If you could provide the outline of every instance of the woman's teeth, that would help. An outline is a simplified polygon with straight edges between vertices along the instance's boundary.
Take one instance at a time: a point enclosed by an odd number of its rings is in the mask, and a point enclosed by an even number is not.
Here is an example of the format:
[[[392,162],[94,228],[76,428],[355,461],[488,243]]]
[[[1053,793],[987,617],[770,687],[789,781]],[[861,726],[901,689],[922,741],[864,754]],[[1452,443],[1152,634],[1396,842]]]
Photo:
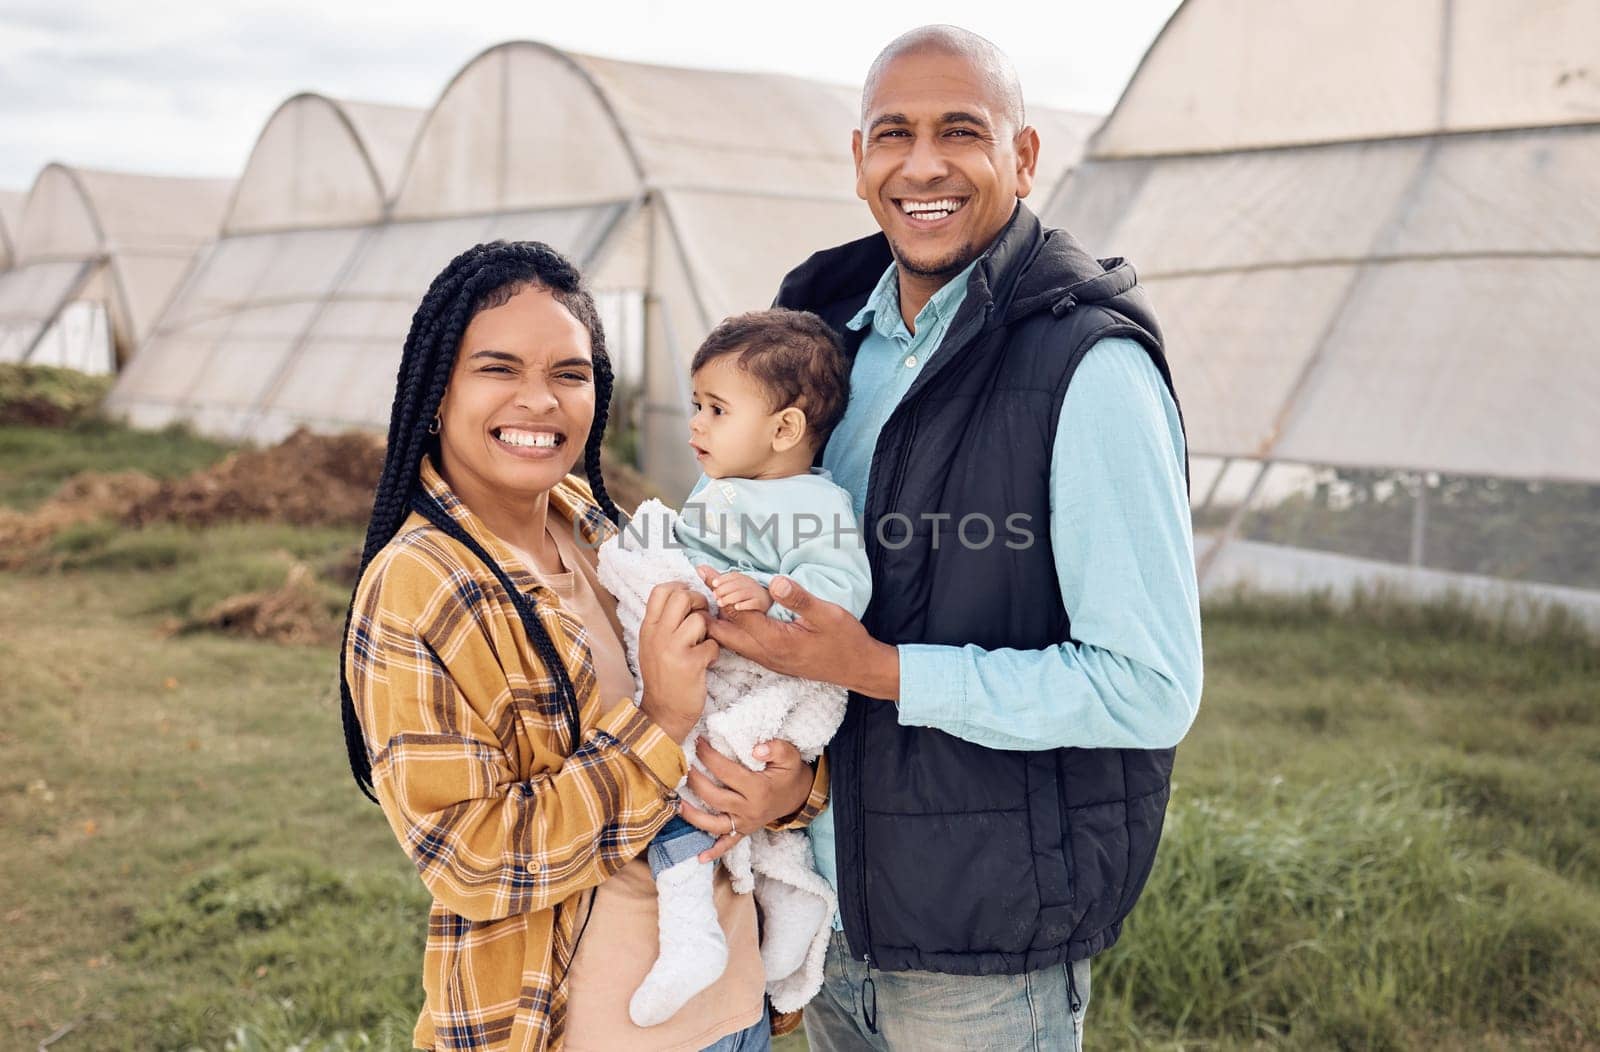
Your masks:
[[[498,432],[498,440],[513,446],[535,448],[553,448],[561,444],[564,440],[559,434],[541,431],[535,432],[503,429]]]
[[[901,201],[902,210],[908,215],[917,218],[928,220],[942,219],[960,209],[965,201],[958,199],[942,199],[928,202]]]

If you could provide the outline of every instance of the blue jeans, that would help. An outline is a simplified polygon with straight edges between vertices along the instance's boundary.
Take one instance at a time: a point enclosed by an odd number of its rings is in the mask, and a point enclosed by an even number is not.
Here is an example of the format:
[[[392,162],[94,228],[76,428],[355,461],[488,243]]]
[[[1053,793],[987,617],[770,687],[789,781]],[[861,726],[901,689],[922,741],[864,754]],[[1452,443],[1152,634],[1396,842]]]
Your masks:
[[[771,1044],[770,1021],[765,1009],[761,1019],[747,1029],[729,1035],[706,1047],[702,1052],[770,1052]]]
[[[647,847],[647,859],[653,878],[658,878],[663,871],[681,862],[689,860],[715,844],[715,838],[675,815],[656,835]]]
[[[835,931],[827,949],[822,990],[805,1008],[804,1021],[811,1052],[902,1052],[1022,1050],[1082,1050],[1083,1024],[1090,993],[1090,962],[1085,960],[1018,975],[962,976],[923,972],[886,972],[874,969],[863,1007],[863,984],[868,975],[865,962],[851,958],[842,932]]]

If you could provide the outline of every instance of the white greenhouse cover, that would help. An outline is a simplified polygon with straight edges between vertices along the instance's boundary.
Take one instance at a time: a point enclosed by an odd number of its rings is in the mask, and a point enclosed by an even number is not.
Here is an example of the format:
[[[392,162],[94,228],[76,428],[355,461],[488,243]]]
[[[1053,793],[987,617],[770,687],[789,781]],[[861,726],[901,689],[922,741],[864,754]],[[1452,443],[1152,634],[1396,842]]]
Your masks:
[[[20,222],[21,213],[26,197],[25,192],[20,191],[0,190],[0,271],[7,269],[13,264],[15,254],[14,241],[16,229]]]
[[[1600,4],[1559,0],[1526,6],[1462,0],[1409,5],[1188,0],[1159,38],[1085,160],[1058,192],[1046,219],[1072,230],[1098,255],[1130,258],[1154,298],[1196,454],[1530,479],[1600,483],[1600,353],[1600,77],[1587,74],[1600,33]]]
[[[407,151],[426,110],[335,99],[315,94],[299,94],[284,102],[270,118],[258,138],[241,178],[223,226],[225,234],[248,233],[321,226],[370,224],[383,220],[387,201],[397,184]]]
[[[114,367],[117,353],[127,355],[137,347],[190,265],[195,251],[215,233],[232,184],[228,181],[150,176],[72,168],[53,163],[42,170],[30,191],[15,230],[14,268],[0,275],[0,360],[35,360],[35,349],[48,344],[61,350],[44,352],[49,360],[100,371]],[[99,303],[105,317],[86,323],[92,312],[69,320],[61,333],[50,333],[64,308],[80,295]],[[83,342],[108,341],[97,351]]]
[[[1531,4],[1497,0],[1435,0],[1328,2],[1324,0],[1188,0],[1170,18],[1095,140],[1090,153],[1099,158],[1211,152],[1323,142],[1582,123],[1600,119],[1600,77],[1595,68],[1600,32],[1600,5],[1590,0],[1540,0]]]
[[[28,359],[50,322],[82,287],[95,264],[68,260],[26,263],[0,273],[0,362],[20,362]]]

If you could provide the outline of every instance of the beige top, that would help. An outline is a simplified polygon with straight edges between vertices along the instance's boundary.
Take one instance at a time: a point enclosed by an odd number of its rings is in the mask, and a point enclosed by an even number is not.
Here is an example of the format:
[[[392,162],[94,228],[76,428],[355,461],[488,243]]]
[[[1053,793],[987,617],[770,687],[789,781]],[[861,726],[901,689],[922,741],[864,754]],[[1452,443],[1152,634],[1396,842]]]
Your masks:
[[[654,962],[658,947],[657,890],[643,854],[633,859],[595,890],[593,908],[569,974],[569,998],[564,1041],[567,1052],[696,1052],[719,1039],[755,1024],[761,1018],[764,1001],[764,975],[759,955],[757,921],[752,897],[734,893],[725,871],[718,867],[714,883],[715,906],[729,947],[729,963],[723,975],[666,1022],[650,1028],[637,1028],[628,1017],[628,1002]],[[626,659],[614,598],[598,583],[594,552],[574,538],[570,523],[553,517],[547,529],[561,557],[563,573],[543,574],[527,553],[513,548],[531,572],[585,625],[605,707],[635,696],[636,681]]]

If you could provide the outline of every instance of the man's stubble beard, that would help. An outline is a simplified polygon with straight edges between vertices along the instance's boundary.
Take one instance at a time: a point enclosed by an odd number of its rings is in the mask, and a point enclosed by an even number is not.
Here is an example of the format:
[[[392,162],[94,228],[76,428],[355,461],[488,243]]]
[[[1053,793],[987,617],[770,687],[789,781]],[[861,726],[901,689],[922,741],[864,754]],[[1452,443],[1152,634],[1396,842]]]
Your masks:
[[[931,279],[949,279],[956,275],[981,254],[970,242],[964,244],[949,256],[930,265],[920,265],[908,257],[891,238],[890,246],[897,265],[910,274],[920,278]]]

